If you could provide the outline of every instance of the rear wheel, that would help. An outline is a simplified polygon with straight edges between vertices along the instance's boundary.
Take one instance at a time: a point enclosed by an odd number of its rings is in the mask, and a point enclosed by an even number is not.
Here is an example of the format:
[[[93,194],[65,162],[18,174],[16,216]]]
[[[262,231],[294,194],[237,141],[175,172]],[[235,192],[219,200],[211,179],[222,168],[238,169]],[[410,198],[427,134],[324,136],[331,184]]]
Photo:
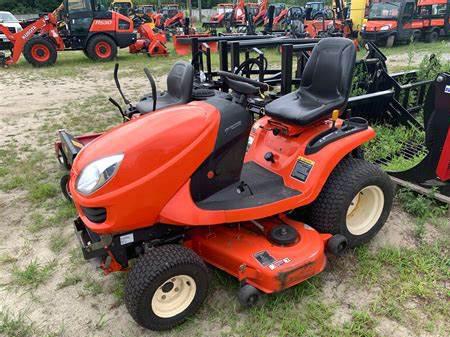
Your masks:
[[[425,41],[428,43],[436,42],[438,40],[439,36],[439,35],[437,31],[433,31],[428,33],[425,35]]]
[[[206,297],[208,286],[208,276],[207,268],[199,256],[192,251],[184,247],[176,245],[167,245],[153,248],[139,258],[128,276],[125,293],[125,301],[127,309],[136,322],[146,328],[153,330],[164,330],[169,329],[185,321],[187,317],[195,313],[200,307]]]
[[[57,57],[57,50],[55,45],[47,38],[39,36],[40,37],[34,37],[28,41],[25,45],[24,50],[24,55],[27,61],[35,67],[41,67],[50,66],[56,63]]]
[[[86,53],[91,60],[98,61],[110,61],[114,59],[117,55],[117,45],[113,39],[106,35],[97,35],[90,39],[87,45],[86,49]]]
[[[343,235],[347,240],[349,247],[354,247],[369,241],[383,226],[390,212],[393,200],[393,185],[388,175],[376,166],[361,159],[346,158],[338,165],[328,179],[319,196],[311,206],[310,224],[320,232]]]
[[[386,40],[386,42],[385,47],[388,48],[392,48],[394,44],[395,40],[395,36],[393,35],[389,36]]]

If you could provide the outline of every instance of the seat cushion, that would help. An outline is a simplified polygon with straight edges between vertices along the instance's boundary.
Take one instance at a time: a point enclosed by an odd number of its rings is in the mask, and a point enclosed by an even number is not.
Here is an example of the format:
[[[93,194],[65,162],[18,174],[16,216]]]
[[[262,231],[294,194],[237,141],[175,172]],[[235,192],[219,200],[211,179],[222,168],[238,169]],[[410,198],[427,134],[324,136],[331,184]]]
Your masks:
[[[334,109],[342,110],[346,105],[350,92],[351,87],[353,70],[356,56],[356,49],[351,40],[343,38],[326,38],[321,40],[314,48],[302,74],[301,82],[299,88],[295,93],[289,94],[274,101],[266,106],[266,114],[274,118],[282,120],[289,123],[303,126],[325,118],[329,117]]]
[[[274,118],[285,122],[303,126],[314,122],[320,119],[334,109],[343,106],[345,103],[345,99],[340,97],[333,100],[329,100],[321,99],[316,96],[310,95],[305,91],[302,96],[297,92],[293,92],[277,99],[267,105],[265,109],[267,115]]]
[[[162,95],[158,95],[157,99],[156,110],[162,109],[164,108],[182,103],[181,100],[171,96],[170,94],[166,93]],[[153,100],[150,95],[149,97],[144,98],[139,102],[136,104],[136,108],[140,114],[144,114],[149,113],[153,111]]]

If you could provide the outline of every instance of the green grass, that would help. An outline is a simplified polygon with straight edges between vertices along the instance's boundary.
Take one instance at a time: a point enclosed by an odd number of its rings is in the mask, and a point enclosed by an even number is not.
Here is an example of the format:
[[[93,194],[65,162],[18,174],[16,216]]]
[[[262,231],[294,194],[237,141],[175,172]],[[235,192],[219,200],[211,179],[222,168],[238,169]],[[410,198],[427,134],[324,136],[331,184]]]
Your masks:
[[[56,260],[45,264],[41,264],[34,260],[23,268],[19,268],[18,266],[14,266],[12,272],[12,280],[11,285],[20,287],[24,287],[30,289],[34,289],[47,282],[54,272],[57,266]]]
[[[57,287],[58,289],[62,289],[68,287],[73,286],[82,282],[82,278],[80,275],[76,274],[67,274],[69,275],[65,275],[64,280],[60,283],[59,283]]]
[[[261,305],[248,311],[241,309],[235,296],[239,286],[237,280],[222,272],[214,270],[208,299],[198,315],[173,331],[174,336],[203,335],[217,328],[221,336],[306,336],[367,337],[378,336],[377,329],[381,319],[393,320],[421,336],[426,331],[435,335],[442,329],[450,329],[447,318],[450,314],[449,302],[450,294],[445,285],[450,277],[449,242],[428,243],[418,240],[416,248],[385,247],[374,250],[369,246],[358,248],[340,259],[332,259],[326,272],[283,292],[265,297]],[[76,215],[73,206],[64,200],[59,190],[58,181],[61,174],[54,157],[52,144],[55,139],[55,130],[63,127],[77,134],[92,131],[102,131],[121,122],[120,116],[107,101],[108,96],[118,94],[91,92],[56,109],[52,107],[45,111],[33,111],[40,123],[30,134],[33,144],[22,143],[14,139],[0,149],[0,189],[6,193],[24,192],[10,207],[23,207],[24,214],[29,214],[29,224],[22,234],[39,241],[44,235],[54,256],[66,257],[69,263],[57,266],[55,262],[41,263],[34,261],[19,269],[17,259],[10,251],[0,256],[1,267],[12,267],[10,284],[32,290],[46,283],[57,270],[65,277],[52,291],[77,291],[87,304],[92,296],[100,295],[116,301],[112,308],[123,304],[126,273],[119,273],[108,276],[108,280],[83,275],[79,268],[86,264],[78,247],[66,248],[75,238],[61,235],[61,228],[68,225],[68,220]],[[106,80],[112,81],[113,63],[93,63],[78,52],[61,54],[55,67],[44,69],[33,69],[22,60],[18,65],[4,70],[22,78],[26,85],[38,81],[50,86],[60,80],[91,81],[100,74],[107,74]],[[142,68],[147,65],[156,76],[165,74],[178,57],[173,54],[166,58],[149,58],[142,55],[129,55],[124,51],[119,54],[122,83],[130,97],[144,89],[135,86],[132,78],[143,75]],[[397,199],[403,209],[412,215],[417,238],[423,238],[427,232],[424,223],[445,218],[446,207],[407,191],[401,191]],[[414,133],[409,129],[376,126],[380,143],[367,145],[366,156],[371,159],[398,151],[399,141],[411,138],[423,141],[423,134]],[[0,312],[0,335],[19,337],[45,335],[23,315],[16,315]],[[337,278],[347,289],[354,289],[359,293],[369,292],[371,296],[360,305],[353,303],[349,307],[338,298],[324,298],[330,277]],[[101,330],[111,323],[99,304],[97,316],[92,317],[91,329]],[[419,43],[415,47],[417,51],[446,52],[446,46],[441,43],[428,45]],[[272,67],[280,66],[281,55],[274,49],[265,53]],[[415,162],[403,162],[399,159],[390,163],[389,169],[403,169]],[[389,55],[410,51],[411,47],[400,46],[386,51]],[[348,318],[343,322],[335,320],[342,309],[348,311]],[[218,58],[217,53],[213,57],[213,68],[217,68]],[[437,226],[437,230],[445,237],[445,228]],[[411,302],[418,303],[417,308],[412,309],[407,305]],[[30,242],[30,253],[37,253]],[[10,119],[7,124],[13,125],[16,120]],[[44,144],[45,148],[37,147],[35,143]],[[410,69],[406,63],[402,69]]]
[[[45,327],[41,325],[38,325],[32,321],[22,312],[18,314],[14,314],[9,311],[2,310],[0,313],[0,335],[4,337],[34,337],[38,336],[45,337],[62,337],[64,334],[64,330],[62,326],[58,331],[54,331]]]
[[[23,314],[14,315],[9,312],[0,311],[0,335],[7,337],[30,337],[34,336],[35,330],[35,326],[27,320]]]

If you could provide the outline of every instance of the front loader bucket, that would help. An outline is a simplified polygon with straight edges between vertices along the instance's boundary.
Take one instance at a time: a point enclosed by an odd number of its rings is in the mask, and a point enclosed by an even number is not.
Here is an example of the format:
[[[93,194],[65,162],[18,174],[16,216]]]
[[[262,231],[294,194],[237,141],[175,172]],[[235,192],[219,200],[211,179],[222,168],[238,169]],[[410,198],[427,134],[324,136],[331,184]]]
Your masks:
[[[175,50],[177,54],[182,56],[189,55],[191,52],[191,39],[193,38],[197,38],[208,37],[211,35],[207,34],[193,34],[191,35],[177,35],[173,36],[173,42]],[[211,52],[217,52],[218,48],[217,42],[210,42],[208,44],[210,48]]]

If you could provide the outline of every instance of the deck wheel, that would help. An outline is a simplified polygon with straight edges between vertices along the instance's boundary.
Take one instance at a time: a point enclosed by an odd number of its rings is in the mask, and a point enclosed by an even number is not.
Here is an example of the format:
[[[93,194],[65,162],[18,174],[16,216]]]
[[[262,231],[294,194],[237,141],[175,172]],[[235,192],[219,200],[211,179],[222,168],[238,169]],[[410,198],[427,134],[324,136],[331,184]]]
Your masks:
[[[243,285],[238,292],[238,296],[239,302],[243,307],[250,308],[256,305],[259,301],[261,297],[261,292],[256,288],[248,284]]]

